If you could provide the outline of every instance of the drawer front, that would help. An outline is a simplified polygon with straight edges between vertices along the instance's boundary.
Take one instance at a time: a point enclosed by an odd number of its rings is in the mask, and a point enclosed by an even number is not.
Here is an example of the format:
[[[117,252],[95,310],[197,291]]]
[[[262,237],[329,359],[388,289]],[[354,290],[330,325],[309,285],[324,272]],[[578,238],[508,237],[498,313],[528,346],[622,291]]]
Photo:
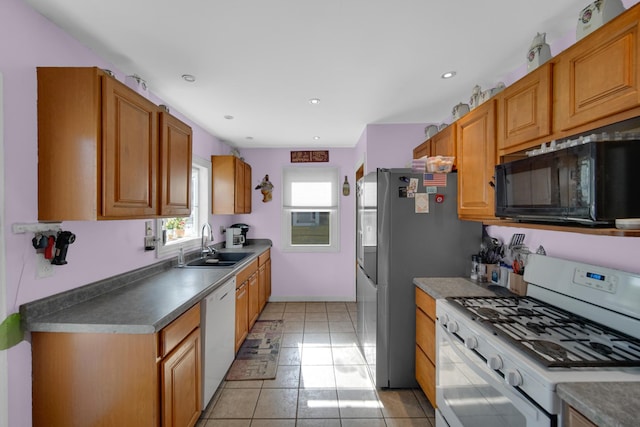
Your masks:
[[[160,333],[160,356],[163,357],[167,355],[196,328],[200,327],[200,304],[196,304],[190,309],[163,329]]]
[[[258,270],[258,258],[256,258],[248,265],[241,271],[236,275],[236,288],[239,288],[241,284],[248,280],[250,275]]]
[[[416,348],[416,379],[433,407],[436,408],[436,374],[435,365],[431,363],[425,354],[417,345]]]
[[[416,308],[416,343],[425,353],[434,364],[436,359],[435,352],[435,322],[427,316],[422,310]]]
[[[267,250],[258,256],[258,263],[259,265],[263,265],[269,258],[270,260],[270,249]]]
[[[430,296],[419,288],[416,288],[416,305],[428,316],[434,321],[436,320],[436,303],[435,299]]]

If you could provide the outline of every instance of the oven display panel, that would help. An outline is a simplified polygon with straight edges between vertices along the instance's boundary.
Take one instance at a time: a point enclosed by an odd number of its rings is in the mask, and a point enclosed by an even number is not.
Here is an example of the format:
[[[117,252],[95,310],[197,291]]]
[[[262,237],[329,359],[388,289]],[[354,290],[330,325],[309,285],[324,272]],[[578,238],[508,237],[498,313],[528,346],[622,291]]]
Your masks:
[[[606,275],[580,268],[576,268],[574,274],[573,280],[576,284],[588,287],[597,290],[615,294],[617,289],[617,277],[614,275]]]

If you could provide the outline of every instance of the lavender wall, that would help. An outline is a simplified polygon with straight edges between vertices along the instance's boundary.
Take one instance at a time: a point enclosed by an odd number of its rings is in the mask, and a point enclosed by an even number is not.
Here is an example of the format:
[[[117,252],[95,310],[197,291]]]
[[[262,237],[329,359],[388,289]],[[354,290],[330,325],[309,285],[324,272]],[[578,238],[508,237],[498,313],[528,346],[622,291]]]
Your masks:
[[[346,174],[353,189],[349,196],[340,196],[340,251],[333,253],[303,253],[281,252],[282,168],[290,165],[290,149],[246,149],[242,152],[246,160],[252,167],[253,187],[259,183],[267,173],[274,186],[272,202],[263,203],[260,191],[254,190],[251,215],[236,215],[235,220],[246,223],[251,226],[249,237],[270,238],[273,242],[272,255],[272,300],[304,300],[308,301],[319,300],[355,301],[355,187],[354,176],[355,168],[354,149],[329,149],[329,163],[313,164],[295,164],[302,167],[331,166],[339,168],[342,182]]]
[[[120,81],[124,81],[124,75],[18,0],[3,0],[0,4],[0,69],[4,76],[5,206],[5,223],[6,249],[7,313],[16,313],[20,304],[112,276],[156,262],[155,252],[143,252],[142,242],[144,221],[65,222],[62,227],[77,234],[77,241],[69,247],[68,265],[55,268],[54,277],[36,280],[36,256],[31,244],[32,235],[11,233],[11,224],[37,222],[37,163],[36,66],[97,66],[115,71]],[[25,341],[8,351],[9,403],[9,425],[13,427],[31,426],[31,356],[29,343]],[[194,154],[207,158],[213,153],[228,154],[229,148],[177,112],[171,111],[191,125],[194,131]],[[229,218],[212,217],[213,226],[228,224]],[[153,102],[160,102],[152,96]]]
[[[358,147],[366,152],[365,170],[365,174],[375,171],[378,168],[397,168],[406,167],[411,164],[412,154],[414,148],[426,140],[424,130],[426,123],[419,124],[370,124],[366,126],[366,132],[359,142]],[[364,143],[364,148],[359,146]]]

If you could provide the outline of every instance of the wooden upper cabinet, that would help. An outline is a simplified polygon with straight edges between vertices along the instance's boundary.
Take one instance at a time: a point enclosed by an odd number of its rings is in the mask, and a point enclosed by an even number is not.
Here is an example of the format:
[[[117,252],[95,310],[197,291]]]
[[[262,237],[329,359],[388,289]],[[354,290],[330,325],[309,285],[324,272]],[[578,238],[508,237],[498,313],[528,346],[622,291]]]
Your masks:
[[[251,195],[250,191],[251,181],[251,170],[250,166],[237,157],[230,155],[212,156],[212,214],[238,214],[251,212]]]
[[[532,146],[528,142],[547,136],[551,134],[552,103],[552,63],[546,63],[530,73],[504,90],[498,98],[498,150],[509,151],[526,149]]]
[[[554,71],[554,131],[564,131],[620,113],[640,105],[640,47],[639,43],[640,7],[636,6],[622,14],[559,55]],[[612,118],[611,122],[619,121],[619,118]]]
[[[456,157],[456,125],[449,125],[431,138],[431,156],[447,156]],[[457,160],[454,164],[454,171],[457,167]]]
[[[157,131],[157,106],[113,78],[103,76],[102,81],[103,134],[102,149],[102,217],[107,218],[125,217],[129,218],[154,216],[157,212],[157,164],[158,154]]]
[[[495,100],[491,99],[456,121],[457,143],[458,185],[458,216],[462,219],[480,220],[485,219],[495,219],[495,193],[492,185],[496,158],[496,141],[495,128],[496,116]]]
[[[190,211],[189,193],[191,161],[191,131],[186,125],[182,130],[190,136],[177,137],[174,130],[159,129],[159,111],[156,105],[96,67],[39,67],[37,71],[38,81],[38,220],[43,221],[93,220],[151,218],[160,215],[164,205],[173,206],[180,205],[179,214],[188,215]],[[172,155],[161,164],[162,150]],[[160,135],[166,136],[167,147],[161,148]],[[164,215],[174,214],[165,210]]]
[[[161,163],[160,174],[160,199],[161,203],[160,210],[160,216],[189,216],[191,211],[191,181],[192,159],[192,128],[166,112],[160,112],[160,159]]]
[[[244,174],[243,184],[244,186],[244,213],[251,213],[252,209],[252,171],[251,166],[247,163],[243,162]]]
[[[431,155],[431,139],[428,139],[413,150],[413,157],[414,159],[418,159],[427,156],[427,157]]]

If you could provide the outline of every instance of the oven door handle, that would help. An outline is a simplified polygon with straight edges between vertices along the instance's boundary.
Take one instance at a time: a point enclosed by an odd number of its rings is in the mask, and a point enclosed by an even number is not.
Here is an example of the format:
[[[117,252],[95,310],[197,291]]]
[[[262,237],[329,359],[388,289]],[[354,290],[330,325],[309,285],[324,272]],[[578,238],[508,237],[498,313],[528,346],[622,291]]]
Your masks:
[[[441,332],[457,356],[463,360],[467,366],[471,367],[473,371],[481,377],[488,383],[505,395],[515,406],[529,418],[530,417],[537,421],[539,417],[539,410],[517,393],[513,392],[510,386],[503,381],[497,379],[487,371],[485,364],[479,364],[467,356],[463,351],[459,349],[457,344],[449,332],[440,324]]]

